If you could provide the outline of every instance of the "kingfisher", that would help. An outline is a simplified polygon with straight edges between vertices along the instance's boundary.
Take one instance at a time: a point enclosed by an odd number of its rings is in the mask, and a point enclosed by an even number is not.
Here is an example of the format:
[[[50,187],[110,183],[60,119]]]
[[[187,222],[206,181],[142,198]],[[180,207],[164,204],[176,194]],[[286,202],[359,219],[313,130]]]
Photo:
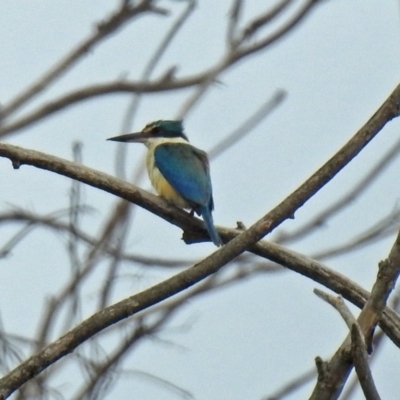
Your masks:
[[[212,214],[214,206],[208,156],[205,152],[191,145],[184,131],[182,120],[159,120],[146,125],[141,132],[127,134],[110,138],[107,140],[122,142],[130,142],[143,143],[147,148],[146,166],[151,183],[159,195],[169,202],[181,208],[191,209],[191,215],[195,212],[203,217],[210,238],[217,247],[224,245],[214,225]]]

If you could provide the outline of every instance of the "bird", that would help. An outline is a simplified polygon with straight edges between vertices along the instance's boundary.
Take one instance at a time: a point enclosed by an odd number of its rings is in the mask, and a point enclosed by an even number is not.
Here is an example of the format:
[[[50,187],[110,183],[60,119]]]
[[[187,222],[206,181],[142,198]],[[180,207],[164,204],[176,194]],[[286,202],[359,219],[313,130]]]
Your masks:
[[[222,240],[214,225],[212,214],[214,207],[209,162],[207,153],[191,145],[184,131],[182,120],[157,120],[146,125],[142,131],[109,138],[110,141],[143,143],[147,147],[146,166],[150,180],[158,195],[174,205],[184,209],[191,209],[191,216],[195,212],[202,217],[212,242],[219,247],[223,245]]]

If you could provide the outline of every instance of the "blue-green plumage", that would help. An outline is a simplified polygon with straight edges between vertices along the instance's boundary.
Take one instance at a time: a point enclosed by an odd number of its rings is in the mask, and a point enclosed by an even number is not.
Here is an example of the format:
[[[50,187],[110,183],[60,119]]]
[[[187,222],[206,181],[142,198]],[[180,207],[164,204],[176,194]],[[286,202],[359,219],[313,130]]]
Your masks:
[[[182,121],[174,121],[160,120],[147,125],[142,132],[124,135],[109,139],[112,140],[126,142],[142,142],[148,147],[147,166],[150,179],[160,196],[180,207],[193,209],[198,214],[202,216],[213,243],[220,247],[223,243],[214,225],[211,213],[214,208],[208,158],[206,153],[189,144],[186,136],[183,131]]]
[[[165,143],[156,147],[154,154],[154,160],[156,165],[162,174],[178,193],[182,195],[194,209],[204,205],[208,205],[211,211],[213,209],[212,188],[205,153],[188,144],[178,143]]]

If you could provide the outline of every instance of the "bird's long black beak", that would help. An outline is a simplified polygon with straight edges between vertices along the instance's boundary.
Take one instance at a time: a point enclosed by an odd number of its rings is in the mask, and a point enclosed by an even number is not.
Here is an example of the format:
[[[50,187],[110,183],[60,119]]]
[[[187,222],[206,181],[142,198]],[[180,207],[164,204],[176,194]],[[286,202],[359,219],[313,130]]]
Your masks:
[[[109,138],[106,140],[121,142],[132,142],[143,143],[148,137],[148,135],[142,132],[138,132],[136,133],[125,134],[123,135]]]

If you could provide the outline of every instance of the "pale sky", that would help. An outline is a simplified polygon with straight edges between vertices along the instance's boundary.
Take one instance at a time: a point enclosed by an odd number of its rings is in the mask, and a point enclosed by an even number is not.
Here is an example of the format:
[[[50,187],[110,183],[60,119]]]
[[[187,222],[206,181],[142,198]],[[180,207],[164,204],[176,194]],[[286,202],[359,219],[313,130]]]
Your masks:
[[[217,225],[235,227],[238,220],[249,226],[286,197],[343,145],[371,116],[400,81],[400,36],[399,3],[393,0],[345,1],[323,1],[291,34],[266,50],[229,70],[185,119],[186,132],[193,144],[205,150],[211,149],[281,88],[288,93],[285,102],[234,147],[211,162],[215,207],[214,219]],[[191,392],[196,399],[259,400],[278,389],[280,385],[312,368],[315,356],[330,357],[344,339],[347,329],[339,314],[312,293],[317,284],[289,270],[280,274],[256,276],[223,290],[194,300],[178,314],[160,336],[174,345],[149,340],[141,345],[126,361],[125,368],[149,373]],[[107,1],[78,1],[20,0],[3,4],[0,28],[2,55],[0,59],[0,102],[4,104],[40,76],[93,29],[93,24],[103,18],[118,3]],[[0,309],[3,325],[12,332],[35,332],[44,298],[55,294],[68,274],[69,262],[63,249],[63,240],[44,230],[26,238],[9,257],[0,259]],[[72,141],[83,142],[83,164],[114,175],[116,144],[105,141],[109,137],[121,133],[122,120],[129,101],[129,95],[119,94],[95,99],[67,109],[30,128],[6,137],[6,142],[70,159]],[[138,80],[153,50],[183,6],[177,1],[161,1],[159,5],[174,11],[169,17],[145,16],[130,24],[84,58],[74,70],[26,108],[26,112],[54,96],[84,85],[114,80],[124,76]],[[228,3],[203,0],[163,59],[152,76],[159,76],[171,66],[178,66],[177,76],[192,75],[212,65],[223,56]],[[295,250],[309,255],[346,242],[398,207],[400,190],[397,159],[363,196],[311,237],[293,246]],[[66,178],[25,166],[14,172],[8,160],[0,159],[1,176],[0,213],[18,206],[41,214],[67,207],[70,183]],[[296,214],[296,219],[285,222],[277,231],[296,229],[319,210],[347,192],[391,147],[398,137],[400,119],[389,123],[360,156]],[[184,245],[178,229],[144,210],[137,210],[128,241],[130,252],[196,259],[215,251],[213,244]],[[370,246],[324,262],[369,290],[376,277],[377,263],[388,256],[394,235]],[[152,94],[144,98],[132,127],[136,131],[152,120],[175,118],[192,90],[184,90],[171,94]],[[400,392],[398,378],[400,351],[388,340],[379,352],[372,370],[381,398],[390,399]],[[180,398],[176,393],[135,375],[126,379],[107,395],[108,399],[131,398],[144,400]],[[87,186],[84,190],[84,202],[95,209],[83,219],[85,228],[96,232],[116,198]],[[175,272],[140,268],[137,281],[130,279],[113,298],[115,302],[160,281]],[[146,150],[143,146],[131,145],[128,149],[128,171],[137,166]],[[266,1],[258,0],[245,7],[244,22],[265,8]],[[1,247],[18,227],[1,225]],[[68,399],[73,375],[59,379]],[[287,399],[307,398],[314,382]],[[150,190],[149,180],[144,176],[139,186]],[[89,304],[95,294],[94,288],[87,295]],[[92,310],[89,305],[83,316],[87,318]],[[127,266],[124,273],[132,273],[132,266]],[[363,399],[358,391],[355,399]]]

